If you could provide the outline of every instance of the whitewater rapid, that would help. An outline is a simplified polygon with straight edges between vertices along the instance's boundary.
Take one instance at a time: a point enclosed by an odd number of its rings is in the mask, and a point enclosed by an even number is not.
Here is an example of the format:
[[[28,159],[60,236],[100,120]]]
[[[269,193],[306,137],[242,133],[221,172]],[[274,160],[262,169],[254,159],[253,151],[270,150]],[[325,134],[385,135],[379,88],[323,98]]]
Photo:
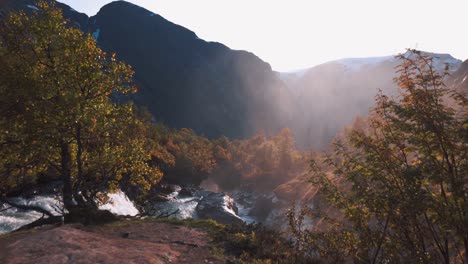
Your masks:
[[[42,217],[42,214],[34,211],[28,211],[15,208],[3,203],[0,207],[0,234],[11,232]],[[100,210],[108,210],[117,215],[127,215],[134,216],[140,213],[138,210],[130,199],[126,195],[123,191],[118,190],[118,192],[106,194],[109,198],[107,203],[99,206]],[[60,197],[56,196],[36,196],[29,199],[18,197],[9,199],[14,203],[24,205],[31,205],[38,206],[50,212],[55,215],[61,215],[63,206]]]
[[[212,192],[196,187],[190,195],[186,195],[180,194],[181,186],[173,186],[173,192],[167,195],[167,200],[163,201],[153,202],[145,207],[145,211],[151,216],[156,217],[161,216],[165,217],[167,216],[179,219],[204,219],[197,215],[197,206],[204,197],[209,196]],[[222,197],[225,205],[222,206],[225,212],[229,213],[247,223],[252,223],[257,222],[255,217],[249,215],[252,209],[256,198],[250,192],[236,191]],[[34,211],[28,211],[15,208],[4,204],[0,204],[0,234],[10,232],[17,229],[42,217],[42,214]],[[127,196],[123,191],[118,190],[114,193],[107,193],[109,198],[106,202],[98,207],[102,210],[108,210],[117,215],[123,215],[134,216],[140,213],[133,202]],[[11,201],[18,204],[39,206],[56,215],[61,215],[63,206],[61,201],[61,197],[50,195],[48,196],[38,196],[28,199],[19,197],[15,198],[11,198]],[[234,202],[237,208],[237,213],[227,206],[231,200]]]

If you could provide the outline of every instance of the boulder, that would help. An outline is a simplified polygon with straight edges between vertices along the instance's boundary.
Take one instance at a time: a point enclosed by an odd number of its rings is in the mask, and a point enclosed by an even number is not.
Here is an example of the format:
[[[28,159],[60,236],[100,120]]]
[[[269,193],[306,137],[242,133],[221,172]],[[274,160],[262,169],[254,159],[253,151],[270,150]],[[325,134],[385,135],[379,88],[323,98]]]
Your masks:
[[[165,202],[170,200],[170,197],[167,195],[161,194],[157,194],[152,197],[152,201],[159,202]]]
[[[181,187],[177,185],[169,184],[158,184],[154,190],[156,193],[160,193],[168,195],[181,190]]]
[[[182,188],[178,194],[179,196],[184,197],[190,197],[195,195],[196,191],[195,189],[187,187],[182,187]]]
[[[197,214],[200,219],[212,219],[223,224],[242,224],[243,222],[241,218],[237,215],[238,209],[233,199],[226,194],[222,193],[207,192],[202,198],[195,209]]]
[[[259,197],[258,197],[253,208],[250,212],[250,214],[258,219],[258,220],[263,221],[267,218],[271,211],[275,208],[275,204],[272,198],[264,195]]]
[[[64,219],[65,223],[80,223],[86,225],[97,225],[109,223],[119,220],[119,217],[107,210],[101,210],[94,208],[72,208],[68,214],[65,214]]]

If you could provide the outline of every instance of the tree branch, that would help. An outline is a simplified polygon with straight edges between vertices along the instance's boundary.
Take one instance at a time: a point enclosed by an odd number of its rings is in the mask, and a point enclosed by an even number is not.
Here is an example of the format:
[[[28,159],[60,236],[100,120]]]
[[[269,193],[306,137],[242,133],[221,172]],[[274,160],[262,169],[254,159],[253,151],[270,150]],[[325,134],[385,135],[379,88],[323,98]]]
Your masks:
[[[9,199],[4,198],[0,198],[0,202],[10,205],[12,207],[14,207],[23,210],[31,211],[35,211],[43,214],[49,217],[54,217],[54,215],[50,212],[39,206],[31,205],[27,205],[17,204],[8,200]]]

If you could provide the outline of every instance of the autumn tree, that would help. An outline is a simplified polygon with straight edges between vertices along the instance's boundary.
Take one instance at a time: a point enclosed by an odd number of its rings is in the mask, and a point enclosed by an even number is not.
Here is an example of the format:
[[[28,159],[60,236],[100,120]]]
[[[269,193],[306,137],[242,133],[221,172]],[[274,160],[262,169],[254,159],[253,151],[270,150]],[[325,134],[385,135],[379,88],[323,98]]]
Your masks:
[[[138,136],[143,130],[147,129],[141,120],[135,118],[135,110],[132,104],[116,104],[110,99],[111,95],[124,95],[136,92],[132,79],[133,72],[130,66],[118,61],[115,54],[108,55],[99,48],[93,38],[77,29],[69,26],[53,3],[38,2],[39,11],[13,13],[3,20],[0,26],[0,109],[1,113],[0,126],[0,190],[3,195],[9,191],[26,183],[35,181],[38,175],[52,173],[58,174],[63,184],[63,201],[66,209],[77,207],[94,206],[95,197],[98,192],[107,189],[113,191],[123,177],[130,177],[130,183],[144,190],[159,180],[162,175],[157,168],[149,166],[150,152],[144,138]]]
[[[200,184],[217,165],[214,154],[214,145],[211,141],[204,137],[196,134],[193,130],[185,128],[178,130],[169,128],[159,124],[155,129],[159,135],[154,138],[165,148],[156,152],[154,156],[157,162],[165,173],[167,182],[179,184]]]
[[[284,128],[276,135],[269,137],[263,132],[257,133],[248,139],[230,141],[224,137],[213,141],[215,158],[219,166],[213,170],[210,176],[217,184],[224,189],[231,189],[237,187],[242,184],[246,185],[250,185],[259,191],[272,190],[277,186],[290,180],[301,174],[307,170],[308,153],[296,149],[294,137],[290,129]]]
[[[327,211],[318,212],[319,204],[306,207],[299,214],[293,210],[289,214],[291,230],[297,241],[298,249],[307,254],[331,261],[343,261],[350,260],[360,263],[468,263],[468,158],[468,121],[466,96],[445,88],[443,80],[447,73],[441,74],[435,67],[432,58],[418,51],[412,50],[397,57],[402,61],[397,70],[399,76],[395,79],[400,89],[400,97],[391,98],[381,94],[377,96],[375,109],[365,123],[354,127],[345,137],[335,143],[334,151],[328,154],[321,160],[314,160],[312,167],[312,183],[320,188],[320,194],[326,202]],[[307,217],[313,222],[312,228],[304,228]]]

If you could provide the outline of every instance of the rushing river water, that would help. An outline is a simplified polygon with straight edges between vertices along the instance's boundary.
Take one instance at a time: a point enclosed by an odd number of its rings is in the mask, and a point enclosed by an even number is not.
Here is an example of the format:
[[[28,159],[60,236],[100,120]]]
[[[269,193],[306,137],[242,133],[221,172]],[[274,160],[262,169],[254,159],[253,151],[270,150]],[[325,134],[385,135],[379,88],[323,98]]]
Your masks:
[[[197,214],[197,207],[202,200],[213,194],[218,194],[218,198],[223,195],[224,203],[218,209],[224,213],[231,214],[247,223],[252,223],[256,221],[255,218],[249,215],[251,204],[250,205],[243,202],[235,196],[231,194],[215,193],[198,187],[190,189],[189,194],[181,192],[182,188],[178,186],[173,186],[174,191],[166,196],[166,201],[155,202],[145,208],[150,214],[155,216],[164,215],[170,215],[179,219],[185,219],[189,218],[194,219],[204,219]],[[229,204],[233,202],[238,212],[234,212],[234,209]]]
[[[4,204],[0,206],[0,234],[10,232],[22,226],[32,222],[42,217],[42,214],[34,211],[29,211],[18,209]],[[100,206],[100,209],[108,210],[117,215],[135,215],[139,213],[138,209],[135,206],[122,191],[118,191],[115,193],[107,194],[110,199],[108,203]],[[11,201],[17,204],[39,206],[56,215],[60,215],[63,207],[60,198],[53,196],[36,196],[30,199],[20,198],[12,198]]]
[[[234,218],[238,218],[247,223],[251,223],[256,222],[255,217],[251,216],[250,212],[253,206],[252,195],[244,192],[238,191],[229,194],[211,192],[198,187],[193,189],[188,193],[181,194],[181,187],[177,186],[173,186],[173,192],[167,195],[165,201],[154,202],[150,205],[144,208],[151,216],[167,216],[182,219],[192,218],[193,219],[203,219],[197,215],[197,207],[202,199],[212,196],[214,194],[217,198],[222,197],[221,204],[216,210],[224,214],[232,214]],[[42,214],[34,211],[27,211],[19,209],[4,204],[0,206],[0,234],[10,232],[22,226],[32,222],[42,217]],[[109,198],[109,202],[100,206],[100,209],[108,210],[117,215],[129,215],[133,216],[139,213],[136,207],[123,192],[119,190],[115,193],[107,194]],[[20,198],[11,198],[12,202],[25,205],[33,205],[41,207],[60,216],[62,206],[60,197],[51,196],[36,196],[30,199]]]

